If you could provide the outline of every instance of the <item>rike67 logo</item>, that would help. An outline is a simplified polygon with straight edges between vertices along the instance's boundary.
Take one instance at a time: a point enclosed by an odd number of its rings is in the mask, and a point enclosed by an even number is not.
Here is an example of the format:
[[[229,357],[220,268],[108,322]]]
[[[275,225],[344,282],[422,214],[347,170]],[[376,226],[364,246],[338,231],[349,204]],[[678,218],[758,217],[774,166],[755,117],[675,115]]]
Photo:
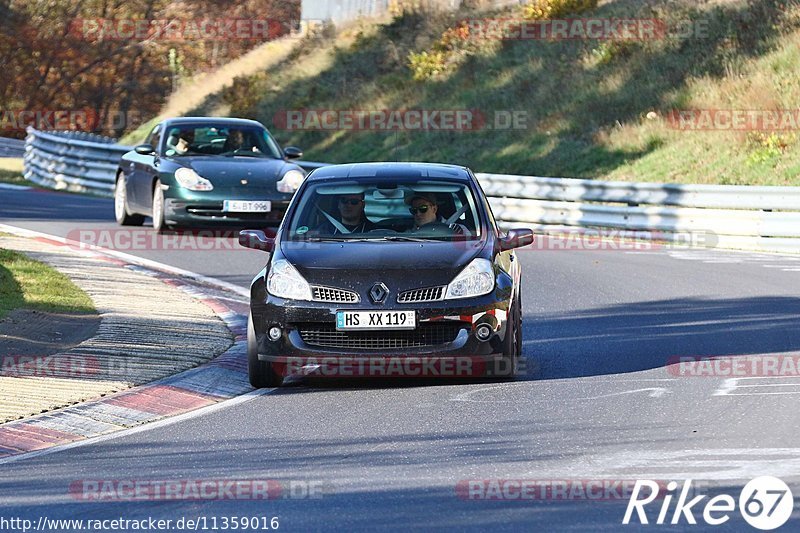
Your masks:
[[[678,493],[678,483],[673,481],[668,484],[664,495],[661,487],[657,482],[649,480],[637,480],[629,500],[622,523],[626,525],[632,523],[649,524],[653,518],[652,512],[659,509],[655,524],[689,524],[694,525],[698,523],[695,513],[701,513],[705,524],[713,526],[723,525],[730,520],[731,516],[737,509],[746,522],[753,527],[762,530],[773,530],[785,524],[791,515],[794,507],[793,495],[789,487],[780,479],[769,476],[761,476],[748,482],[741,491],[737,500],[729,494],[719,494],[712,497],[702,494],[689,498],[693,494],[692,479],[686,480]],[[658,499],[660,503],[647,510],[651,512],[649,517],[644,507]]]

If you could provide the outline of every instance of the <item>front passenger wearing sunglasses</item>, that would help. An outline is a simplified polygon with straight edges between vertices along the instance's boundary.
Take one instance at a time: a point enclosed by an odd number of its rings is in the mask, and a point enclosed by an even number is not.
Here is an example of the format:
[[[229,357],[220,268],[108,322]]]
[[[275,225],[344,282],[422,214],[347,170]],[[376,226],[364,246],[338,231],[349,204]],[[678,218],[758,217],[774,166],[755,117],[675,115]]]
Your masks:
[[[416,193],[405,199],[405,203],[410,205],[409,210],[415,219],[412,227],[408,232],[415,233],[437,234],[452,235],[458,233],[457,227],[449,226],[438,218],[438,202],[435,194],[431,193]]]

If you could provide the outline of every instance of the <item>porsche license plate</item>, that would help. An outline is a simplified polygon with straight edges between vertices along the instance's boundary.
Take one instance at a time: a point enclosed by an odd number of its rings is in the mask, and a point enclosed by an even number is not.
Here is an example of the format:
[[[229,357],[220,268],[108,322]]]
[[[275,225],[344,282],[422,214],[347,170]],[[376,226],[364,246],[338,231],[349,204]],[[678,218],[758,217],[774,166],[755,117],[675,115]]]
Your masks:
[[[416,326],[416,316],[414,311],[337,311],[336,316],[337,323],[336,330],[383,330],[387,329],[404,330],[413,330]]]
[[[250,213],[271,212],[271,201],[251,201],[229,200],[225,200],[223,203],[223,212],[246,213]]]

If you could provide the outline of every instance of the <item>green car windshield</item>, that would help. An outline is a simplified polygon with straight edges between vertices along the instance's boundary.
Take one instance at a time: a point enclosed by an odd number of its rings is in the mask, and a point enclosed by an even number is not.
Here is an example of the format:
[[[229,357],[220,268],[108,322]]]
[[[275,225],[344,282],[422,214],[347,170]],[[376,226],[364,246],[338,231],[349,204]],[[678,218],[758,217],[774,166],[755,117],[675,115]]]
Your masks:
[[[284,238],[292,241],[357,240],[414,241],[419,240],[471,240],[480,238],[482,229],[476,199],[468,185],[462,182],[416,178],[383,179],[374,182],[345,180],[334,183],[327,181],[309,184],[305,189],[291,219],[286,227]]]
[[[256,157],[276,159],[281,159],[281,151],[277,144],[267,131],[262,128],[243,126],[206,125],[183,125],[170,127],[167,132],[165,151],[165,155],[169,157],[176,157],[206,155],[237,157]]]

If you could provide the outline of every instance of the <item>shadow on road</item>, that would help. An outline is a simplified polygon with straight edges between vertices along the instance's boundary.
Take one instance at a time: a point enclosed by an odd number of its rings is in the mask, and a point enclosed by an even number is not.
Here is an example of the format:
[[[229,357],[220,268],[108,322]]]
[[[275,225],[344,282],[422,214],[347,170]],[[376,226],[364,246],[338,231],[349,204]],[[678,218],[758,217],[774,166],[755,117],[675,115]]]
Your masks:
[[[525,352],[530,370],[528,379],[557,379],[641,371],[665,366],[673,358],[691,356],[727,356],[789,352],[800,350],[800,299],[792,297],[755,297],[734,299],[714,299],[684,298],[619,305],[556,316],[525,316]]]

